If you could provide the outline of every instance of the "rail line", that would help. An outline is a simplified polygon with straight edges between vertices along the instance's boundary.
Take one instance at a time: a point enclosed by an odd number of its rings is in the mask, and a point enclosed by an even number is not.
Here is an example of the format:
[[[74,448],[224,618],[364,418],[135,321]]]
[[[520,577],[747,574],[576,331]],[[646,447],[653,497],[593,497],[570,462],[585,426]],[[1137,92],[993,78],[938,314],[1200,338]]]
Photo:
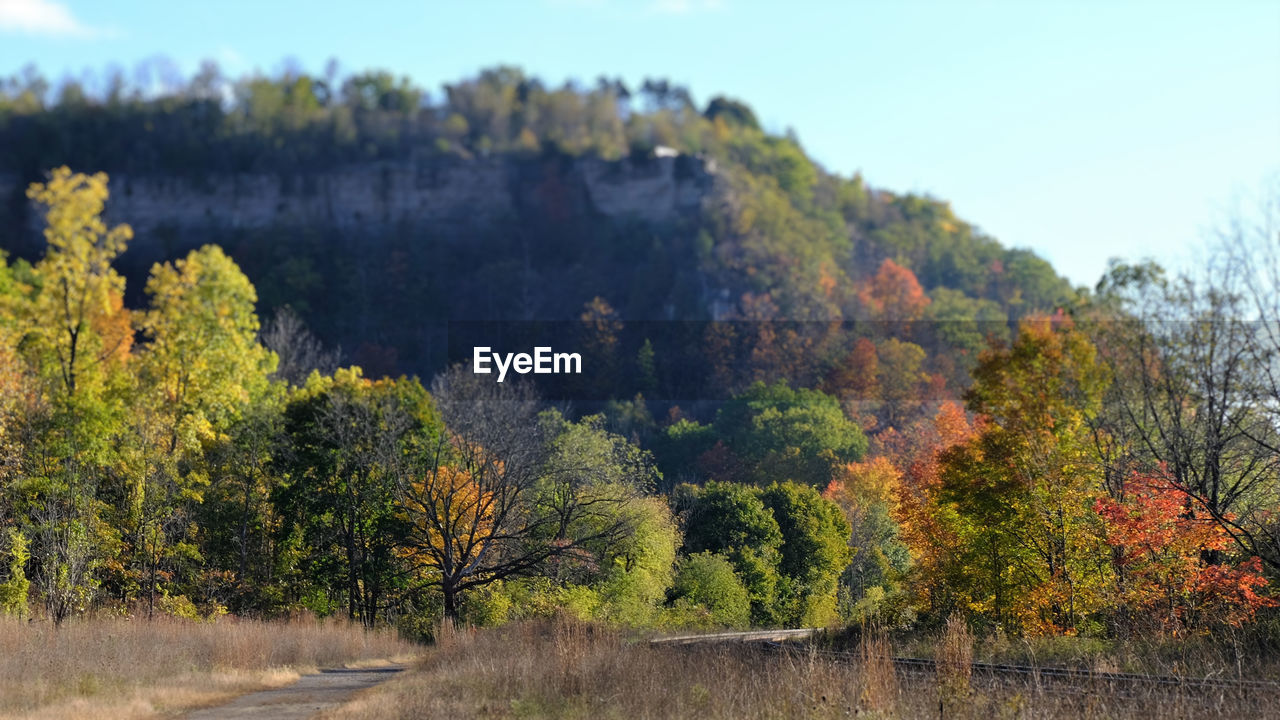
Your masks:
[[[1013,677],[1022,678],[1034,684],[1066,684],[1074,687],[1084,685],[1095,686],[1102,685],[1117,688],[1138,686],[1182,690],[1190,690],[1280,693],[1280,683],[1266,681],[1220,678],[1203,678],[1173,675],[1162,675],[1090,670],[1076,668],[1035,666],[978,662],[971,662],[971,674],[988,678]],[[788,646],[778,643],[765,643],[769,648],[798,655],[815,655],[849,663],[860,659],[857,653]],[[893,656],[888,659],[900,670],[920,674],[937,675],[939,662],[932,659]]]
[[[1087,692],[1104,687],[1126,694],[1125,690],[1137,688],[1158,688],[1182,692],[1216,691],[1237,694],[1280,693],[1280,683],[1270,681],[1171,675],[1160,675],[1067,668],[981,662],[971,662],[971,675],[994,681],[1018,679],[1048,691]],[[758,643],[771,650],[799,657],[822,657],[839,662],[857,662],[860,658],[859,653],[817,648],[810,645],[798,645],[791,641],[811,639],[819,632],[817,628],[715,633],[650,639],[653,644],[689,645],[707,643]],[[939,662],[934,659],[892,656],[888,659],[902,672],[920,675],[937,675]]]

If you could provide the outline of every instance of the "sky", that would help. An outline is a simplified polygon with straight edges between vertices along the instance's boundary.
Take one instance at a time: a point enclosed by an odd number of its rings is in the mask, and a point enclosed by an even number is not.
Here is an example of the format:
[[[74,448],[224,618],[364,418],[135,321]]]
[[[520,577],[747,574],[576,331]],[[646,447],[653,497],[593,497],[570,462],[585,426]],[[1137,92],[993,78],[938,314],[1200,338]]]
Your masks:
[[[1076,284],[1093,286],[1112,257],[1155,259],[1172,268],[1187,268],[1210,234],[1267,188],[1280,188],[1280,0],[1003,2],[869,0],[765,2],[742,0],[514,0],[507,2],[310,2],[222,0],[214,4],[159,1],[0,0],[0,77],[33,63],[54,81],[165,56],[189,75],[204,59],[216,60],[227,74],[279,71],[288,62],[317,73],[334,57],[345,71],[386,68],[438,93],[442,85],[499,64],[516,65],[550,83],[618,76],[634,88],[646,77],[664,77],[688,87],[700,104],[720,93],[747,101],[770,131],[794,131],[809,154],[834,173],[860,173],[875,188],[926,193],[950,202],[957,214],[1009,246],[1033,248]]]

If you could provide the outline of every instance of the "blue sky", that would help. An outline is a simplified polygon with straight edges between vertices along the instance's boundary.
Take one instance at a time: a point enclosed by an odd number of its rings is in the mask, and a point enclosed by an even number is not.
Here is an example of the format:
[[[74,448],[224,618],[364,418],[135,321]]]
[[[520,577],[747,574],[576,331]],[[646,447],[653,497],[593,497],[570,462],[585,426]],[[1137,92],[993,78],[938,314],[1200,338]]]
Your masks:
[[[699,103],[718,93],[748,101],[771,130],[794,129],[807,150],[830,170],[846,174],[860,170],[869,183],[892,190],[926,192],[950,201],[958,214],[1009,245],[1034,248],[1077,284],[1094,284],[1110,256],[1154,257],[1176,268],[1187,264],[1211,227],[1280,173],[1280,1],[1130,2],[749,2],[745,0],[533,0],[502,2],[240,2],[196,3],[142,1],[0,0],[0,75],[34,62],[52,79],[167,55],[188,73],[203,59],[215,59],[230,74],[277,71],[287,57],[318,73],[331,56],[346,70],[386,67],[432,89],[489,65],[514,63],[550,82],[618,75],[633,85],[649,75],[688,85]]]

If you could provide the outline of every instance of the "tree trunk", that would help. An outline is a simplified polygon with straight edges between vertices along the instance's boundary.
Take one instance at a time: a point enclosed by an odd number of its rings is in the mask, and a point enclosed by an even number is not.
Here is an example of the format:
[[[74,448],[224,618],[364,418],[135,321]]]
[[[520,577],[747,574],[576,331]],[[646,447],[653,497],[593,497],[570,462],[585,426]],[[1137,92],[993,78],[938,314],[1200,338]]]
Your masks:
[[[455,621],[458,619],[457,596],[457,591],[452,583],[447,582],[442,585],[442,591],[444,599],[444,616],[446,620]]]

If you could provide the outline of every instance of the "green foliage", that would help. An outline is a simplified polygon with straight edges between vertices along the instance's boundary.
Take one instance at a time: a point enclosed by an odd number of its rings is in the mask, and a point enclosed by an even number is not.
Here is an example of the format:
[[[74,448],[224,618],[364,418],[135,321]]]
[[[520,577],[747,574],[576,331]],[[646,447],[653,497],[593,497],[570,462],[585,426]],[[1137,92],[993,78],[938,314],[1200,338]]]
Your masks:
[[[656,497],[638,497],[623,505],[618,512],[628,514],[627,524],[633,531],[623,541],[614,545],[606,554],[600,580],[595,585],[600,595],[600,608],[596,616],[627,625],[641,627],[655,625],[660,606],[672,582],[680,539],[678,528],[667,503]]]
[[[685,552],[691,555],[708,552],[722,555],[732,563],[750,599],[753,624],[826,624],[835,621],[838,579],[851,560],[849,524],[839,507],[810,487],[792,483],[775,483],[762,490],[748,485],[712,481],[702,488],[685,486],[677,490],[677,503],[684,505]]]
[[[278,459],[277,471],[287,479],[272,496],[277,515],[285,520],[276,528],[278,542],[300,532],[301,546],[296,568],[301,592],[307,593],[308,585],[342,603],[351,618],[373,625],[387,600],[402,588],[405,580],[397,561],[398,539],[406,534],[396,508],[401,475],[399,460],[415,448],[431,448],[440,431],[429,397],[415,379],[367,381],[358,367],[338,370],[331,378],[313,374],[306,386],[294,394],[285,410],[283,431],[292,451]]]
[[[753,622],[770,624],[775,619],[778,576],[777,564],[783,537],[777,521],[761,500],[755,488],[735,483],[711,481],[702,488],[685,487],[678,489],[678,495],[689,496],[683,502],[690,505],[682,517],[685,536],[684,551],[689,554],[707,551],[722,554],[730,558],[748,591],[751,602]]]
[[[1009,337],[1008,318],[997,303],[991,300],[971,298],[960,291],[944,287],[937,287],[931,293],[932,302],[929,307],[928,316],[930,320],[939,324],[938,334],[949,346],[965,351],[974,357],[990,344],[990,340],[1007,341]]]
[[[913,343],[901,341],[891,337],[881,342],[877,347],[877,371],[876,378],[884,408],[883,414],[887,425],[897,426],[920,406],[921,387],[929,378],[922,370],[926,355],[923,348]]]
[[[867,449],[867,441],[860,428],[846,417],[835,398],[816,390],[790,388],[785,382],[770,385],[759,383],[724,404],[717,415],[715,429],[726,445],[749,468],[742,479],[761,484],[779,480],[791,480],[823,488],[832,479],[833,469],[844,463],[860,459]]]
[[[140,324],[148,343],[141,357],[143,382],[154,394],[154,403],[164,411],[168,446],[192,450],[208,439],[213,428],[225,426],[266,387],[268,375],[275,370],[275,358],[257,343],[259,324],[253,307],[257,299],[252,283],[218,246],[204,246],[172,264],[155,265],[146,289],[152,304]]]
[[[703,114],[709,120],[714,121],[718,118],[723,118],[726,122],[736,124],[752,130],[761,130],[760,125],[753,110],[743,102],[722,96],[717,96],[710,100]]]
[[[30,558],[28,541],[20,531],[11,527],[8,531],[8,545],[7,552],[9,556],[8,577],[0,585],[0,614],[15,615],[20,618],[29,613],[28,604],[31,583],[26,577],[24,568]]]
[[[976,437],[943,453],[943,491],[957,514],[958,558],[962,564],[969,607],[1006,626],[1022,628],[1037,633],[1079,630],[1100,605],[1109,574],[1099,518],[1092,508],[1097,489],[1088,421],[1097,414],[1108,377],[1090,340],[1064,319],[1038,318],[1024,321],[1013,346],[984,353],[968,398],[971,409],[990,420]]]
[[[830,625],[836,620],[837,585],[840,576],[853,557],[849,547],[851,528],[838,505],[824,498],[813,488],[792,483],[774,483],[762,491],[761,498],[778,523],[783,539],[780,550],[779,571],[785,580],[780,593],[780,602],[786,609],[780,612],[786,621],[809,626]]]
[[[499,581],[480,588],[463,596],[461,603],[461,617],[467,624],[479,627],[491,627],[503,624],[512,617],[515,603],[503,583]]]
[[[678,481],[694,479],[700,475],[697,465],[698,458],[714,446],[716,439],[714,428],[682,417],[680,420],[665,427],[654,439],[653,448],[659,467],[672,486]]]
[[[669,594],[671,623],[681,626],[741,628],[749,625],[751,617],[751,604],[747,589],[735,572],[733,564],[722,555],[704,551],[686,556],[681,561]]]

